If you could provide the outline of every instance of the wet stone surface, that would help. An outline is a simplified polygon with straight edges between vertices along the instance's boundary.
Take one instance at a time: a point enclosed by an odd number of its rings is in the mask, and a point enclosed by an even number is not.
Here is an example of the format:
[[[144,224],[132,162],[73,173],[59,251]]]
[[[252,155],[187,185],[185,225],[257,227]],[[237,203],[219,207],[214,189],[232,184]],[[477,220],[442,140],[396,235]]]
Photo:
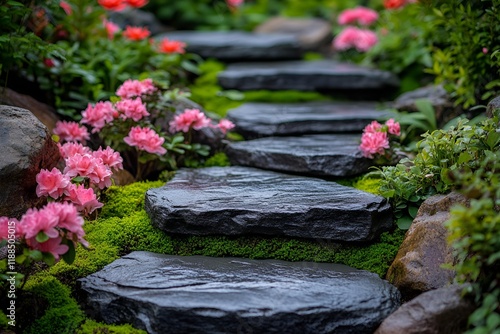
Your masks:
[[[269,137],[245,141],[229,143],[226,148],[226,152],[233,165],[240,165],[278,171],[304,174],[316,176],[331,176],[340,177],[357,175],[368,171],[373,161],[363,157],[359,149],[360,134],[322,134],[320,135],[307,135],[295,137]]]
[[[199,169],[181,169],[165,186],[148,190],[145,199],[145,207],[153,225],[166,232],[193,235],[266,235],[321,239],[349,242],[355,242],[371,240],[392,227],[392,213],[389,205],[384,198],[335,183],[315,178],[295,176],[245,167],[214,167]]]
[[[399,291],[375,274],[341,265],[304,262],[288,262],[273,260],[254,260],[235,258],[216,258],[196,256],[185,257],[162,255],[146,252],[134,252],[115,261],[98,272],[79,280],[79,285],[85,297],[87,307],[95,312],[94,316],[108,323],[131,323],[134,327],[146,330],[149,334],[164,333],[326,333],[372,333],[382,321],[400,305]]]
[[[278,136],[312,134],[361,132],[365,126],[375,119],[383,117],[389,118],[388,112],[380,111],[377,102],[309,102],[292,104],[278,103],[246,103],[228,112],[227,118],[234,122],[236,126],[235,131],[241,134],[247,139],[270,136]]]

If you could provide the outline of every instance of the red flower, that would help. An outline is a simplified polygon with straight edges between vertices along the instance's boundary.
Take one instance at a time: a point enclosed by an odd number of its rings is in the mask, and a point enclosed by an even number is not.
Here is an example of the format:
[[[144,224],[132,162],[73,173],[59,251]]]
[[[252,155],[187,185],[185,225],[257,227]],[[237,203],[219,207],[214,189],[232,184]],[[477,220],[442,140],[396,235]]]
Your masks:
[[[55,63],[53,59],[47,58],[46,57],[43,61],[44,65],[49,68],[55,67]]]
[[[140,8],[144,6],[148,3],[148,0],[125,0],[126,3],[130,6],[136,8]]]
[[[126,8],[126,3],[122,0],[98,0],[98,2],[101,6],[107,10],[116,11],[120,11]]]
[[[384,0],[384,7],[387,9],[396,9],[404,6],[405,4],[405,0]]]
[[[171,54],[172,53],[177,53],[181,54],[185,53],[185,50],[186,44],[180,41],[172,40],[167,39],[169,38],[164,38],[160,43],[158,49],[159,47],[159,52]]]
[[[136,41],[145,39],[150,36],[150,31],[146,28],[141,27],[137,27],[127,26],[123,34],[124,36],[130,40],[136,40]]]

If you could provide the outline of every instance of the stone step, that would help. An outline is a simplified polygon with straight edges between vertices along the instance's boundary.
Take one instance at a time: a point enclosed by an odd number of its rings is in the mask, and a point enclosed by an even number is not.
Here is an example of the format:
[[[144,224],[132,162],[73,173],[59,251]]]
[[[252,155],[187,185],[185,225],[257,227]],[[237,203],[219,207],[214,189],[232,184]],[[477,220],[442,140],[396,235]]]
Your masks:
[[[393,94],[399,86],[399,80],[395,75],[389,72],[331,60],[321,60],[317,61],[291,61],[256,63],[236,63],[230,65],[218,75],[218,80],[221,86],[226,89],[247,90],[288,90],[311,91],[324,91],[361,99],[374,98],[378,99]]]
[[[312,102],[291,104],[279,103],[246,103],[228,112],[227,118],[234,122],[236,126],[235,130],[247,139],[251,139],[261,137],[312,134],[362,132],[363,128],[373,120],[390,117],[389,112],[379,110],[379,104],[375,102],[353,102],[329,101],[327,102]]]
[[[134,327],[145,330],[150,334],[177,333],[284,333],[292,334],[343,333],[372,334],[377,326],[400,305],[400,294],[395,288],[375,274],[335,264],[299,262],[295,263],[273,260],[253,260],[237,258],[213,258],[198,256],[182,257],[156,254],[148,252],[134,252],[115,261],[100,271],[78,281],[88,308],[92,309],[106,323],[131,323]]]
[[[351,242],[370,241],[383,232],[391,229],[393,220],[390,206],[384,198],[335,183],[315,178],[296,176],[246,167],[215,167],[199,169],[181,169],[164,187],[147,190],[145,200],[145,209],[151,219],[153,225],[166,232],[193,235],[262,235],[283,236]]]
[[[182,41],[187,44],[187,51],[197,54],[204,58],[214,58],[224,61],[262,61],[279,60],[302,59],[304,52],[297,37],[293,35],[276,33],[271,34],[265,33],[255,33],[239,31],[176,31],[156,35],[155,39],[159,40],[165,38]]]
[[[358,147],[360,143],[360,134],[319,134],[293,137],[268,137],[244,141],[228,143],[225,149],[231,164],[254,167],[270,170],[316,176],[327,176],[342,177],[359,175],[366,172],[373,164],[373,160],[364,158]]]

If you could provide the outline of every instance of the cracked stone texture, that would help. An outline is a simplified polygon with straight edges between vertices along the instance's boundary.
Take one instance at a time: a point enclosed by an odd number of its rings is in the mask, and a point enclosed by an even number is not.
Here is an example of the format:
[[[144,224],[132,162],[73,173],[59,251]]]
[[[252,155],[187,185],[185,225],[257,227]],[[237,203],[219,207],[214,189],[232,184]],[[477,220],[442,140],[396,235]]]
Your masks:
[[[295,176],[245,167],[213,167],[200,169],[181,169],[165,186],[148,190],[145,199],[145,208],[153,225],[166,232],[193,235],[265,235],[310,238],[350,242],[368,241],[391,229],[393,220],[390,206],[384,198],[335,183],[315,178]]]
[[[275,260],[253,260],[237,258],[217,258],[197,256],[182,257],[156,254],[148,252],[134,252],[115,261],[98,272],[79,280],[79,285],[86,299],[87,312],[107,323],[129,323],[152,334],[167,333],[309,333],[372,333],[382,321],[400,305],[400,296],[398,290],[374,274],[335,264],[300,262],[287,262]]]
[[[227,118],[234,122],[236,126],[235,131],[241,134],[248,139],[270,136],[278,136],[312,134],[362,132],[363,128],[373,120],[383,117],[389,118],[388,112],[378,110],[377,102],[309,102],[300,104],[270,103],[246,103],[228,112]]]
[[[360,142],[360,135],[342,134],[308,135],[296,137],[269,137],[245,141],[227,143],[226,152],[233,165],[240,165],[278,171],[304,174],[316,176],[333,176],[340,177],[357,175],[368,171],[369,167],[373,165],[373,161],[363,157],[358,147]]]
[[[392,94],[399,85],[399,81],[395,75],[389,72],[373,69],[352,64],[338,62],[330,60],[321,60],[317,61],[291,61],[256,63],[238,63],[229,65],[225,70],[219,73],[218,80],[221,86],[226,89],[249,90],[288,90],[311,91],[334,91],[338,93],[355,95],[358,100],[374,95],[378,98]]]
[[[288,34],[263,34],[239,31],[174,31],[155,36],[155,39],[167,38],[182,41],[187,44],[186,50],[199,55],[205,58],[214,58],[225,61],[239,61],[243,60],[258,61],[301,59],[303,52],[298,40],[295,36]]]

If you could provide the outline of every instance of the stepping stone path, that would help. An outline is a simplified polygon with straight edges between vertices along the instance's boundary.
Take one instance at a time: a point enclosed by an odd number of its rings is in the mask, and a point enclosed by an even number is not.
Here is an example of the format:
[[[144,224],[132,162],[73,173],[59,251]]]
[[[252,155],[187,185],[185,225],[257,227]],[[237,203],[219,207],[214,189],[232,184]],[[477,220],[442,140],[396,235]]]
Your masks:
[[[375,104],[358,102],[369,97],[380,98],[393,92],[399,84],[397,78],[391,73],[328,60],[310,62],[298,61],[239,63],[230,65],[219,76],[219,83],[226,89],[250,90],[254,89],[318,91],[331,91],[355,98],[357,102],[338,102],[293,104],[247,104],[229,112],[229,116],[238,126],[234,129],[252,141],[227,143],[227,152],[233,164],[253,166],[260,168],[238,166],[180,170],[164,187],[149,190],[146,195],[145,206],[153,224],[166,232],[194,235],[224,234],[233,236],[250,235],[286,236],[349,243],[370,242],[393,225],[392,211],[386,199],[318,178],[294,175],[298,173],[322,177],[355,175],[366,171],[372,162],[362,157],[358,148],[363,127],[384,114],[376,111]],[[130,323],[151,333],[354,333],[373,333],[377,326],[400,305],[400,295],[396,288],[371,273],[333,264],[299,263],[266,260],[258,261],[243,259],[169,256],[143,252],[135,252],[117,260],[100,271],[79,281],[90,310],[107,323]],[[300,59],[302,52],[296,36],[229,32],[176,32],[158,36],[187,41],[189,51],[227,61],[266,61],[280,59]]]
[[[104,317],[107,322],[129,323],[152,334],[175,333],[284,333],[293,334],[342,333],[371,334],[383,320],[400,306],[400,296],[398,290],[374,274],[350,268],[342,265],[301,262],[297,263],[269,260],[252,260],[236,258],[213,258],[197,256],[184,257],[163,255],[146,252],[134,252],[117,260],[100,271],[78,281],[85,295],[87,305]]]
[[[300,177],[245,167],[214,167],[199,169],[187,169],[179,170],[171,181],[163,187],[148,190],[146,194],[145,208],[152,220],[152,224],[166,232],[195,235],[207,235],[211,234],[238,235],[254,234],[277,235],[305,238],[315,238],[350,242],[367,241],[390,229],[392,225],[392,212],[389,205],[384,198],[334,183],[314,178]]]
[[[331,91],[351,95],[355,95],[358,100],[368,97],[379,97],[393,93],[400,84],[396,76],[388,72],[330,60],[321,60],[319,61],[295,61],[252,63],[238,63],[229,65],[226,69],[218,75],[218,80],[221,86],[226,89],[247,90],[288,90],[311,91]]]
[[[248,139],[270,136],[278,136],[312,134],[361,132],[365,126],[375,119],[389,116],[388,112],[378,111],[378,104],[373,102],[312,102],[292,104],[250,103],[243,104],[239,107],[228,112],[227,118],[234,122],[236,126],[236,131]]]
[[[301,47],[298,38],[290,34],[264,34],[236,31],[227,32],[209,31],[177,31],[160,34],[154,38],[161,39],[165,38],[182,41],[187,44],[187,51],[197,54],[205,58],[216,58],[223,61],[252,60],[267,60],[300,59],[304,52]]]

